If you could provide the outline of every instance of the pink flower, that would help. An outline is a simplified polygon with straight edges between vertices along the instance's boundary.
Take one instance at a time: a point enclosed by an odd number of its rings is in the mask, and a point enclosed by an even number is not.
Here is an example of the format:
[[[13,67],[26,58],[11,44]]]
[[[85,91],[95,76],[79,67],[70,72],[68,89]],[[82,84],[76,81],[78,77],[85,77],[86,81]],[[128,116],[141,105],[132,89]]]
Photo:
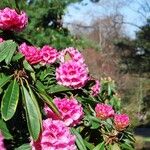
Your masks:
[[[70,131],[69,127],[66,127],[64,123],[62,121],[58,120],[47,119],[43,121],[43,130],[39,139],[35,142],[32,140],[31,142],[32,150],[75,150],[77,149],[75,145],[75,136],[70,133]]]
[[[72,47],[68,47],[70,48],[67,48],[61,51],[59,55],[59,59],[63,64],[66,60],[64,59],[67,59],[75,61],[81,63],[82,65],[85,61],[81,53],[76,49]],[[69,58],[66,58],[68,54]]]
[[[2,43],[4,41],[3,38],[0,38],[0,43]]]
[[[95,80],[95,86],[94,84],[91,88],[91,92],[92,96],[97,96],[100,92],[100,82],[97,80]]]
[[[56,98],[55,97],[54,102],[58,109],[61,114],[62,119],[64,122],[66,126],[74,126],[80,123],[81,120],[83,116],[83,109],[82,107],[75,98],[68,99],[66,98],[60,99],[62,98]],[[47,115],[47,117],[54,119],[59,119],[52,111],[48,106],[44,106],[46,107],[44,109]]]
[[[33,46],[29,46],[25,43],[24,43],[20,45],[19,50],[25,57],[26,60],[31,64],[36,64],[40,62],[41,60],[40,53],[39,49]]]
[[[51,64],[55,62],[57,58],[58,54],[56,49],[51,47],[47,45],[46,45],[41,49],[40,53],[41,57],[41,62],[43,65],[47,64]]]
[[[105,104],[97,104],[95,108],[96,116],[96,117],[101,119],[104,120],[105,120],[113,116],[114,115],[114,111],[112,107],[112,106]]]
[[[2,10],[0,10],[0,29],[3,30],[18,31],[22,31],[26,26],[28,22],[28,18],[25,12],[21,11],[20,13],[17,13],[15,9],[11,9],[7,7],[8,8],[6,8]]]
[[[129,125],[130,121],[128,115],[124,114],[115,114],[114,119],[114,121],[116,129],[120,131],[123,130]]]
[[[2,134],[1,133],[0,131],[0,150],[6,150],[4,146],[4,142],[3,141],[4,139]]]
[[[88,71],[86,67],[84,66],[86,65],[82,65],[74,61],[67,61],[67,62],[60,64],[59,68],[56,69],[56,79],[58,83],[58,84],[72,88],[77,89],[79,89],[83,87],[86,83],[88,79]]]

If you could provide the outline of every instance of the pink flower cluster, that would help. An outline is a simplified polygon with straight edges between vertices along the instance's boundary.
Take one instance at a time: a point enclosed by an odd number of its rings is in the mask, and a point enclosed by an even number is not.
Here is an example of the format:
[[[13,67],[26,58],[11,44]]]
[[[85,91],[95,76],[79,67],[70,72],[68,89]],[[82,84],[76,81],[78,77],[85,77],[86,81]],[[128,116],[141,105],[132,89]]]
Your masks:
[[[11,9],[7,7],[8,8],[6,8],[2,10],[0,10],[0,29],[2,30],[17,31],[22,31],[26,26],[28,22],[28,18],[25,12],[21,11],[20,13],[17,13],[15,9]]]
[[[128,115],[124,114],[115,114],[114,110],[113,110],[112,106],[105,104],[97,104],[95,108],[96,116],[96,117],[101,119],[104,120],[105,120],[111,117],[114,117],[114,121],[115,127],[118,131],[122,131],[123,130],[129,125],[130,121]]]
[[[97,80],[95,80],[95,84],[91,87],[91,92],[92,96],[97,96],[100,92],[100,82]]]
[[[47,64],[51,64],[55,62],[57,58],[58,52],[57,54],[57,50],[47,45],[44,46],[41,50],[36,47],[27,45],[28,44],[24,43],[20,45],[19,50],[25,57],[25,58],[30,64],[34,64],[41,63],[43,65]]]
[[[76,49],[72,47],[68,47],[70,48],[67,48],[61,51],[59,55],[59,59],[61,63],[63,63],[67,61],[67,60],[64,59],[69,59],[77,62],[81,64],[83,64],[85,61],[81,53]],[[67,54],[68,54],[70,58],[66,58]]]
[[[58,84],[72,88],[77,89],[79,89],[83,87],[86,83],[88,79],[88,72],[85,66],[80,64],[77,62],[71,60],[69,61],[68,61],[64,63],[60,64],[60,65],[56,70],[56,79],[58,82]]]
[[[40,136],[38,140],[36,141],[31,141],[32,150],[75,150],[77,149],[75,145],[75,136],[70,133],[70,131],[69,127],[66,127],[64,123],[62,121],[58,120],[47,119],[43,121],[43,131]]]
[[[81,120],[83,116],[83,109],[82,107],[75,98],[68,99],[66,98],[60,99],[62,98],[55,98],[54,101],[55,104],[61,114],[62,119],[66,126],[74,126],[80,123]],[[44,109],[46,113],[48,118],[57,119],[59,119],[51,109],[47,106],[46,105]]]
[[[40,52],[41,62],[43,65],[47,64],[51,64],[55,62],[57,58],[58,54],[56,49],[47,45],[45,45],[41,50]]]
[[[5,150],[4,144],[3,140],[4,140],[3,136],[0,131],[0,150]]]
[[[63,50],[59,53],[59,57],[58,57],[60,61],[61,62],[59,67],[56,70],[56,79],[58,83],[58,84],[72,88],[77,89],[79,89],[83,87],[86,83],[89,77],[88,76],[88,69],[85,63],[84,63],[85,61],[81,53],[76,49],[72,47],[70,47]]]
[[[112,106],[105,104],[97,104],[95,108],[96,116],[96,117],[101,119],[104,120],[108,119],[109,118],[114,116],[114,111],[112,107]]]
[[[2,43],[4,41],[3,38],[0,38],[0,43]]]
[[[114,119],[114,121],[116,129],[120,131],[123,130],[129,125],[130,121],[128,115],[124,114],[115,114]]]
[[[25,43],[24,43],[20,45],[19,50],[25,57],[27,61],[31,64],[36,64],[40,62],[41,60],[40,54],[40,50],[36,47],[32,46],[29,46]]]

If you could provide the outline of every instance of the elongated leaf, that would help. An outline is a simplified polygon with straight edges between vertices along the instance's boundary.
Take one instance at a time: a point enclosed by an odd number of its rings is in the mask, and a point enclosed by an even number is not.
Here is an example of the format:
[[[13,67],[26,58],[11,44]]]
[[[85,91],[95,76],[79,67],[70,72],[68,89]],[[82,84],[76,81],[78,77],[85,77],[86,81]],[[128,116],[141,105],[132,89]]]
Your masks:
[[[9,51],[9,47],[7,43],[7,41],[0,43],[0,62],[4,60],[7,56]]]
[[[23,57],[23,54],[19,53],[16,54],[16,55],[12,57],[12,61],[17,61]]]
[[[17,45],[16,44],[16,43],[11,41],[10,40],[9,45],[11,45],[9,50],[8,53],[7,57],[5,59],[6,64],[9,64],[16,50]]]
[[[41,118],[39,118],[39,110],[38,112],[37,107],[33,99],[32,98],[32,97],[24,86],[22,86],[22,93],[25,106],[26,115],[28,128],[30,133],[30,134],[34,140],[37,140],[41,130]]]
[[[61,92],[70,91],[72,89],[59,85],[54,85],[53,87],[49,87],[51,88],[47,91],[50,93],[56,93]]]
[[[9,40],[2,42],[0,45],[0,62],[4,60],[5,58],[5,61],[8,65],[9,63],[10,62],[13,55],[16,49],[16,43],[11,40]]]
[[[105,147],[104,142],[103,142],[99,144],[92,150],[105,150],[104,145]]]
[[[38,92],[40,97],[41,97],[44,102],[48,104],[48,106],[50,106],[53,111],[59,116],[60,116],[60,114],[57,108],[53,102],[53,99],[48,95],[44,92],[40,91],[42,92]]]
[[[1,106],[1,108],[2,118],[6,121],[12,118],[16,110],[18,102],[19,96],[19,86],[16,80],[15,80],[11,82],[6,91],[2,99]]]
[[[4,138],[8,140],[13,139],[13,138],[8,129],[5,122],[1,119],[0,120],[0,129],[4,137]]]
[[[42,127],[42,118],[41,113],[39,107],[39,106],[36,99],[34,94],[29,86],[28,85],[29,93],[35,106],[37,111],[39,120],[41,124]]]
[[[46,89],[44,85],[41,83],[43,82],[41,82],[38,80],[37,79],[36,86],[39,90],[40,91],[45,92],[45,88]]]
[[[34,71],[30,64],[25,60],[24,59],[23,64],[24,68],[28,71],[33,72],[34,72]]]
[[[12,76],[2,76],[4,77],[0,78],[0,87],[2,87],[8,82],[9,82]]]
[[[87,149],[81,136],[76,130],[77,129],[72,128],[71,131],[76,137],[76,143],[79,149],[80,150],[87,150]]]
[[[86,146],[89,150],[93,150],[94,149],[94,145],[90,143],[85,140],[84,141],[84,142]]]
[[[14,149],[17,150],[32,150],[31,146],[29,145],[31,144],[24,144],[19,147]]]

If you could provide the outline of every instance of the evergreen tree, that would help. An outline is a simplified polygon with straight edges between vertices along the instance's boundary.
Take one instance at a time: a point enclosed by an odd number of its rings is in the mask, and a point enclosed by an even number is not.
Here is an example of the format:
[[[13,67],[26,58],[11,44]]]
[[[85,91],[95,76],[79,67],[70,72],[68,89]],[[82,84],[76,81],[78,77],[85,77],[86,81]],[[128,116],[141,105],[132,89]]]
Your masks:
[[[132,73],[139,73],[140,75],[144,73],[148,73],[150,70],[149,64],[150,64],[150,28],[150,19],[147,19],[147,23],[143,26],[139,28],[141,29],[136,33],[136,38],[133,40],[126,38],[119,40],[114,44],[121,50],[120,52],[122,59],[122,60],[121,64],[125,64],[125,68],[124,66],[123,70]]]
[[[3,3],[0,3],[0,9],[7,7],[18,9],[18,11],[23,10],[27,12],[29,18],[29,22],[28,27],[20,34],[21,38],[22,36],[26,39],[28,39],[29,43],[31,43],[38,46],[42,46],[46,44],[52,45],[58,49],[60,49],[71,46],[76,47],[80,49],[84,46],[89,46],[88,42],[85,43],[85,41],[81,39],[76,38],[75,36],[71,36],[69,32],[66,28],[63,28],[62,17],[64,14],[66,7],[71,3],[79,1],[77,0],[43,0],[35,0],[23,1],[21,0],[17,2],[15,1],[11,2],[6,0],[3,0]]]

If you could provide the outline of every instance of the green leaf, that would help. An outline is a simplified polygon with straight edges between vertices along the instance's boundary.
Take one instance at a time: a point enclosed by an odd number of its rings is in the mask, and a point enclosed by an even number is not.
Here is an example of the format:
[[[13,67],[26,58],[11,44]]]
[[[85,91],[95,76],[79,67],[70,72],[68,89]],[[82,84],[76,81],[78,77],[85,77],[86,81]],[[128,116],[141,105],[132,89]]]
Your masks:
[[[131,145],[124,143],[122,145],[121,143],[121,148],[127,150],[134,150],[134,149]]]
[[[9,43],[11,46],[8,53],[7,57],[5,59],[6,64],[9,64],[10,63],[13,56],[16,50],[17,45],[16,44],[16,43],[12,41]]]
[[[36,81],[36,79],[35,72],[31,72],[30,74],[33,80]]]
[[[32,150],[31,146],[29,145],[31,144],[24,144],[19,147],[14,149],[17,150]]]
[[[76,143],[79,149],[80,150],[87,150],[86,146],[85,145],[81,135],[75,130],[77,129],[71,128],[71,132],[76,136]]]
[[[94,149],[94,145],[90,143],[85,140],[84,139],[84,143],[89,150],[93,150]]]
[[[38,91],[39,95],[44,102],[47,103],[50,108],[59,116],[60,116],[60,114],[57,108],[53,102],[53,99],[48,95],[44,92],[40,91],[39,92]]]
[[[103,141],[102,143],[98,144],[93,150],[105,150],[105,145]]]
[[[23,64],[24,68],[28,71],[30,72],[34,72],[34,70],[29,63],[25,60],[24,59]]]
[[[111,150],[121,150],[118,144],[116,143],[111,146]]]
[[[25,107],[26,117],[27,119],[27,123],[30,134],[34,140],[37,140],[39,136],[41,129],[41,119],[39,115],[39,110],[37,110],[37,105],[35,104],[35,100],[34,100],[32,95],[30,95],[26,88],[22,85],[22,91],[23,99]]]
[[[1,43],[0,44],[0,62],[4,60],[7,56],[9,51],[9,49],[11,46],[7,44],[9,42],[5,41]]]
[[[17,107],[19,96],[19,86],[16,80],[15,80],[13,81],[12,81],[5,92],[4,96],[3,96],[1,104],[1,108],[2,118],[6,121],[12,118],[15,113]]]
[[[4,86],[7,82],[9,82],[12,76],[2,76],[4,77],[0,78],[0,88]]]
[[[46,89],[44,85],[41,83],[43,82],[41,82],[38,80],[37,79],[36,86],[39,90],[40,91],[45,92],[45,88]]]
[[[22,58],[23,58],[23,54],[19,53],[16,54],[16,55],[12,57],[12,61],[17,61]]]
[[[42,118],[39,106],[36,99],[34,94],[30,87],[28,86],[30,97],[31,95],[32,101],[33,101],[36,108],[37,114],[38,112],[38,117],[42,127]]]
[[[51,86],[49,90],[47,91],[52,94],[55,93],[61,92],[70,91],[72,89],[59,85],[53,85],[55,86]]]
[[[13,139],[13,138],[8,129],[5,122],[1,119],[0,120],[0,129],[4,137],[4,138],[8,140]]]
[[[15,53],[16,47],[17,46],[16,43],[11,40],[9,40],[2,42],[0,45],[0,62],[4,60],[5,58],[5,62],[8,64],[9,64],[11,60],[14,53]]]

